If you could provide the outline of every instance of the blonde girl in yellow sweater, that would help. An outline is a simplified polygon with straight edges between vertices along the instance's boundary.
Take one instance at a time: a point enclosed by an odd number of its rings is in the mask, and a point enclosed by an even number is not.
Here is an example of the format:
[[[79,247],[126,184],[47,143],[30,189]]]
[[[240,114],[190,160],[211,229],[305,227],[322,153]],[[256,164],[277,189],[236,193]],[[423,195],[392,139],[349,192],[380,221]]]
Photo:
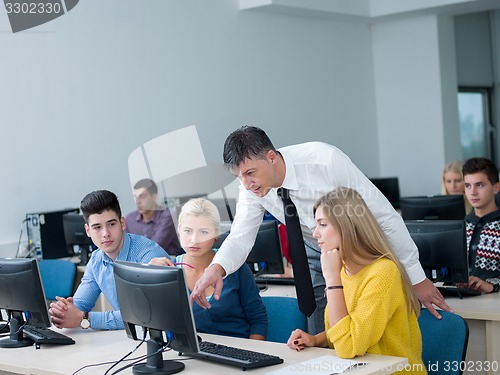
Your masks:
[[[314,206],[316,228],[313,234],[318,241],[321,252],[321,266],[326,285],[327,306],[325,310],[325,331],[314,336],[298,329],[293,331],[287,343],[289,347],[298,351],[311,346],[334,348],[338,357],[351,358],[369,353],[405,357],[409,359],[409,365],[401,373],[427,374],[422,359],[421,335],[417,319],[420,310],[420,304],[413,287],[405,271],[391,250],[382,230],[362,198],[354,189],[338,188],[319,199]]]

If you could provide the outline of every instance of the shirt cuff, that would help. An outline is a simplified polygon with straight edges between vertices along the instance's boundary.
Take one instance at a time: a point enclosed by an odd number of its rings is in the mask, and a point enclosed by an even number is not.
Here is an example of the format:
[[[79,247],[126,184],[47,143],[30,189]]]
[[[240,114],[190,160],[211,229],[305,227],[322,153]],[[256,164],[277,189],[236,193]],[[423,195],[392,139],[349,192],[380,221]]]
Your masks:
[[[224,279],[230,274],[234,272],[233,268],[232,270],[233,265],[230,259],[227,259],[227,257],[222,257],[218,259],[214,258],[210,265],[214,264],[218,264],[219,265],[223,268],[225,272],[225,276],[223,276],[223,280]]]
[[[420,263],[418,262],[414,265],[410,267],[405,267],[405,269],[409,277],[412,284],[413,285],[414,285],[418,284],[426,279],[426,276],[424,271]]]
[[[104,314],[97,312],[89,312],[90,329],[91,328],[97,330],[101,330],[105,328],[104,318]]]

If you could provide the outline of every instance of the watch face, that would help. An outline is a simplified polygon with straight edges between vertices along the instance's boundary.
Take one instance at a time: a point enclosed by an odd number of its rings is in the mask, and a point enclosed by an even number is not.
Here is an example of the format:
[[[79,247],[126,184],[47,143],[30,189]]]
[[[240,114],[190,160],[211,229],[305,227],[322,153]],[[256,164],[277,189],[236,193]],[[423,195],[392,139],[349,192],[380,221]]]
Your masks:
[[[81,322],[81,327],[84,329],[88,329],[90,327],[90,323],[88,319],[83,319]]]

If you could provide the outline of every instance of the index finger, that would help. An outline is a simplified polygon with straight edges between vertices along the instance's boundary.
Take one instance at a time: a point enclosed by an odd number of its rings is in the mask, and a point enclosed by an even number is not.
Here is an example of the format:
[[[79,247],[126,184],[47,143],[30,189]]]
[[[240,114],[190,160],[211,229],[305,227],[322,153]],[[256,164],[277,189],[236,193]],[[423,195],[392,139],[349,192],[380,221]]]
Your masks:
[[[438,292],[439,295],[434,298],[432,302],[432,304],[436,305],[436,306],[445,311],[451,312],[455,312],[449,306],[446,302],[443,296]]]
[[[191,294],[190,299],[195,302],[201,307],[205,309],[209,309],[211,306],[204,294],[205,293],[201,294],[198,292],[193,291]]]
[[[432,315],[438,319],[442,319],[442,317],[437,311],[432,304],[433,303],[424,303],[424,305]]]

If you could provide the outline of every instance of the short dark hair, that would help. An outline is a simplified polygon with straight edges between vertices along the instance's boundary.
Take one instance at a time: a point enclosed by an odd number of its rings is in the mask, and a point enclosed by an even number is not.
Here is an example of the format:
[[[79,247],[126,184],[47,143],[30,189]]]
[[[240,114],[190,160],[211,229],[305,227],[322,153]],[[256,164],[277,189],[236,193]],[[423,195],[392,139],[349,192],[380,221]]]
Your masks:
[[[89,216],[93,214],[100,214],[107,210],[111,210],[115,212],[120,219],[122,215],[120,207],[117,196],[113,193],[109,191],[105,190],[98,190],[90,193],[85,196],[82,200],[80,205],[80,209],[84,218],[86,223],[88,223]]]
[[[224,145],[223,159],[224,163],[227,168],[233,167],[237,167],[248,158],[254,157],[261,158],[265,158],[267,151],[277,151],[267,135],[262,129],[252,126],[244,126],[239,129],[231,133],[227,138]]]
[[[465,161],[462,168],[462,172],[463,176],[471,174],[480,173],[480,172],[485,173],[489,181],[493,184],[499,182],[499,172],[497,167],[495,163],[489,159],[484,157],[475,157],[469,159]]]
[[[144,188],[152,195],[157,194],[158,190],[157,184],[152,180],[147,178],[139,180],[134,186],[133,189],[135,190],[139,189]]]

